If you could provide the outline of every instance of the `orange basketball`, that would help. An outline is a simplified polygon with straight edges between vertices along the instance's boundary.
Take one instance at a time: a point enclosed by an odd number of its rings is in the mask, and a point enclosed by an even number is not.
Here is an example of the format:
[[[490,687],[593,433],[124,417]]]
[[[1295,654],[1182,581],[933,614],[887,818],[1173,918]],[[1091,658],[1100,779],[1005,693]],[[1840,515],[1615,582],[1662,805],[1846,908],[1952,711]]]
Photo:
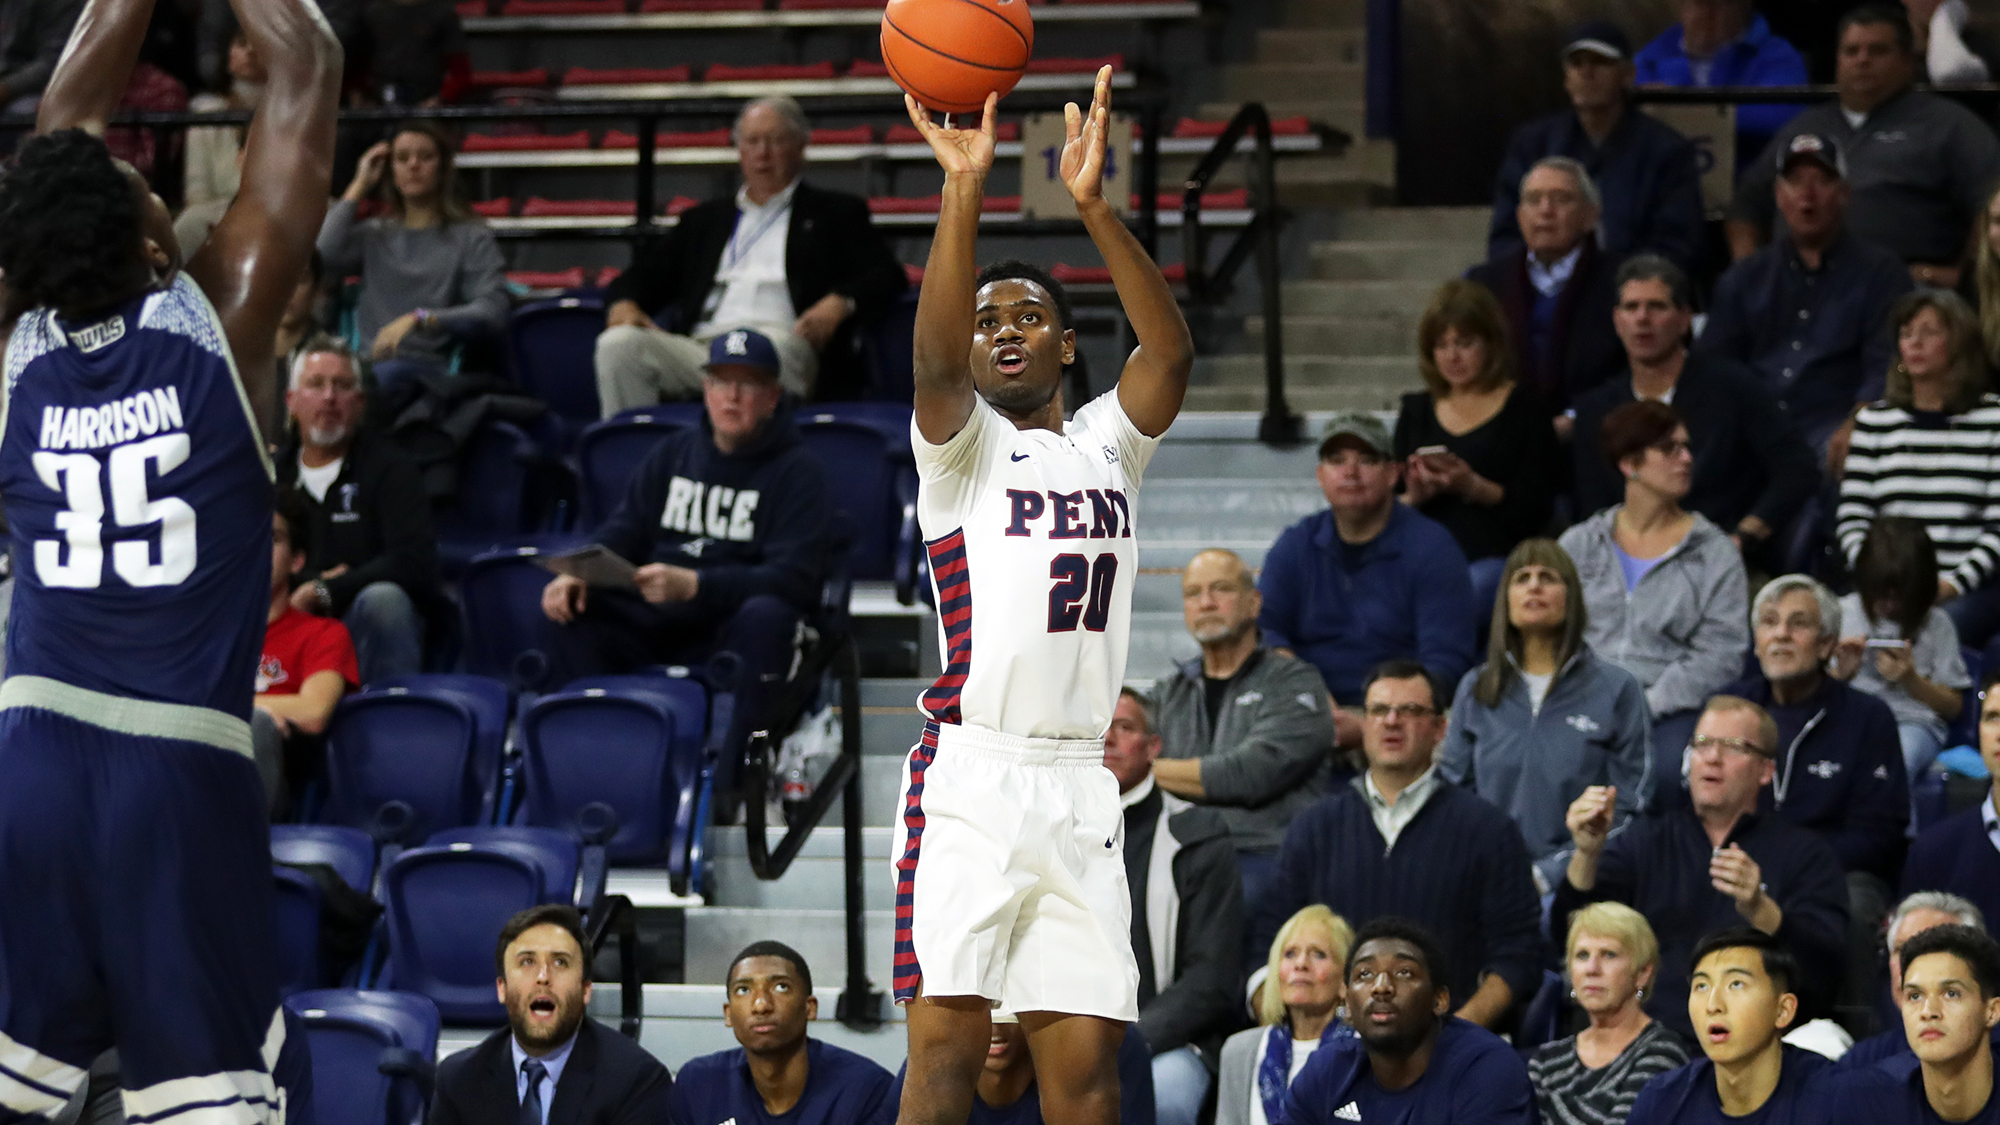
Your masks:
[[[977,113],[990,91],[1005,96],[1017,84],[1033,51],[1033,22],[1026,0],[888,0],[881,26],[881,47],[884,64],[899,85],[929,110],[950,113]]]

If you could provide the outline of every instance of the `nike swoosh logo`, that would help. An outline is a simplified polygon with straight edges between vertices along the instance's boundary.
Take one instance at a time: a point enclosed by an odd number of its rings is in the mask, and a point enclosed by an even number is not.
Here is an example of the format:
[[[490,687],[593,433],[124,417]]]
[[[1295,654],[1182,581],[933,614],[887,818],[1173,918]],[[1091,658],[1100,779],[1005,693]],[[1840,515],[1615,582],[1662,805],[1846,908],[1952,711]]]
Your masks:
[[[1029,454],[1010,454],[1010,460],[1014,462],[1019,462],[1028,459],[1030,455]]]

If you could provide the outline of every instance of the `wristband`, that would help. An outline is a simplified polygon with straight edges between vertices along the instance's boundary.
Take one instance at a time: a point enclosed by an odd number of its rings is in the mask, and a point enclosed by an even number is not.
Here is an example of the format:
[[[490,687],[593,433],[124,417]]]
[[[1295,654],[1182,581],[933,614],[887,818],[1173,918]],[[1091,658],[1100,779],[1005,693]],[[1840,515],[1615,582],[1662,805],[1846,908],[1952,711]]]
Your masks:
[[[428,327],[434,318],[434,314],[427,308],[421,308],[414,309],[413,316],[415,325],[420,328]]]
[[[330,615],[333,607],[333,598],[325,582],[320,580],[314,580],[313,585],[316,604],[323,615]]]

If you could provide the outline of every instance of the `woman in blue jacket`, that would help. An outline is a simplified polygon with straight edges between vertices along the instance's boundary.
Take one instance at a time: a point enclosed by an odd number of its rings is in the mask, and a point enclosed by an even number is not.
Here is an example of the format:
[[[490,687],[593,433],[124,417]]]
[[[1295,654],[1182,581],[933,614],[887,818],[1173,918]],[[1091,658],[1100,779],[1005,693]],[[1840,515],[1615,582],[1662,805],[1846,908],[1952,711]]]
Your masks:
[[[1584,640],[1587,618],[1579,575],[1569,555],[1551,539],[1522,541],[1507,557],[1489,631],[1487,662],[1465,674],[1458,687],[1445,740],[1438,752],[1438,769],[1445,779],[1467,786],[1515,819],[1535,859],[1537,886],[1545,895],[1561,877],[1570,838],[1565,820],[1567,806],[1590,785],[1615,785],[1621,819],[1643,809],[1651,796],[1650,718],[1642,685],[1630,672],[1596,656]]]

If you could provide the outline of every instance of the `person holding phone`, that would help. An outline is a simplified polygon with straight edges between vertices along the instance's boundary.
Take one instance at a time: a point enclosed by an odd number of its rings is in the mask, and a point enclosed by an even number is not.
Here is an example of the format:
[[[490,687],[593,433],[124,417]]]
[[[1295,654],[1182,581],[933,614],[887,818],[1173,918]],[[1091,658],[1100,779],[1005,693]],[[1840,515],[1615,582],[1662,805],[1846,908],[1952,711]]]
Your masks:
[[[1403,396],[1394,436],[1394,451],[1404,468],[1403,500],[1446,528],[1469,560],[1475,612],[1482,626],[1492,612],[1506,556],[1518,543],[1543,531],[1550,519],[1552,498],[1559,484],[1561,454],[1553,428],[1547,422],[1550,412],[1534,391],[1518,382],[1504,314],[1495,295],[1477,282],[1454,278],[1439,288],[1420,322],[1418,362],[1427,390]]]

